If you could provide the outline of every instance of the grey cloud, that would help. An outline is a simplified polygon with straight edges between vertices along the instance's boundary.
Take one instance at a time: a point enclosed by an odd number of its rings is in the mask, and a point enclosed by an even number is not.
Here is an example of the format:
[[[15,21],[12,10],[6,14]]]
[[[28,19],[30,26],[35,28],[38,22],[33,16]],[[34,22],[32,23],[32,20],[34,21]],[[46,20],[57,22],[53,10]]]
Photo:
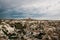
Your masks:
[[[29,17],[34,18],[32,17],[39,18],[41,17],[42,18],[46,17],[44,18],[49,18],[53,17],[54,19],[58,17],[59,19],[60,15],[60,3],[59,2],[60,0],[0,0],[0,16],[1,14],[0,18],[12,18],[13,17],[14,18],[18,18],[16,17],[21,18],[19,17],[24,18]],[[6,16],[7,15],[9,16]],[[1,16],[2,16],[3,17],[1,17]]]

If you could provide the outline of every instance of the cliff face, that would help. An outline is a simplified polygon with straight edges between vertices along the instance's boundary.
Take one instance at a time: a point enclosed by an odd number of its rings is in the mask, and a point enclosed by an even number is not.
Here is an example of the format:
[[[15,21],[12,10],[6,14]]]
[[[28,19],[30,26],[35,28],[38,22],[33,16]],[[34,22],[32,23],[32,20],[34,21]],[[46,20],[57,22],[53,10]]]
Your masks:
[[[39,39],[44,40],[60,40],[60,20],[31,20],[33,19],[28,20],[24,19],[18,20],[14,19],[16,20],[0,20],[0,39],[2,39],[6,40],[4,39],[9,40],[7,39],[13,40],[11,39],[16,40],[41,40]]]

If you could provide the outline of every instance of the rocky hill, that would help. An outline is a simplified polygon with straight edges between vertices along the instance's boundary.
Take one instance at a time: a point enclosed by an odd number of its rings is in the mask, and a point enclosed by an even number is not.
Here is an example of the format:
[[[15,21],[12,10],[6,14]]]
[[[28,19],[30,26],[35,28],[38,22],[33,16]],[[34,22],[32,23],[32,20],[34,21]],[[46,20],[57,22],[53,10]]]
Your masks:
[[[0,19],[0,40],[60,40],[60,20],[38,20],[32,19],[28,18],[30,19],[18,19],[20,20],[16,19]]]

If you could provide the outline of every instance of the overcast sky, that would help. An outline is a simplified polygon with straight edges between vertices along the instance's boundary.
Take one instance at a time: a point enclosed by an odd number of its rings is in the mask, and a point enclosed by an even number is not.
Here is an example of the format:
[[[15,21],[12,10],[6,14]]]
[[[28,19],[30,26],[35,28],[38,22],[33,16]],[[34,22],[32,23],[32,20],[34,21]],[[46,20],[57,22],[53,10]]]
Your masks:
[[[60,19],[60,0],[0,0],[0,18],[26,18],[30,17],[30,18],[43,19]]]

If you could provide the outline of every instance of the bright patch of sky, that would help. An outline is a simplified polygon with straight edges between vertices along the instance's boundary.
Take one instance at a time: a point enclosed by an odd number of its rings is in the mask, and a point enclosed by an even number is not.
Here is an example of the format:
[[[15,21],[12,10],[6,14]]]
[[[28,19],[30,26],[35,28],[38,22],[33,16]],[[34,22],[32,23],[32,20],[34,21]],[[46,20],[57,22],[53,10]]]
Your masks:
[[[60,19],[60,0],[0,0],[0,18],[26,18],[30,17],[30,18],[43,19],[58,19],[56,20]]]

